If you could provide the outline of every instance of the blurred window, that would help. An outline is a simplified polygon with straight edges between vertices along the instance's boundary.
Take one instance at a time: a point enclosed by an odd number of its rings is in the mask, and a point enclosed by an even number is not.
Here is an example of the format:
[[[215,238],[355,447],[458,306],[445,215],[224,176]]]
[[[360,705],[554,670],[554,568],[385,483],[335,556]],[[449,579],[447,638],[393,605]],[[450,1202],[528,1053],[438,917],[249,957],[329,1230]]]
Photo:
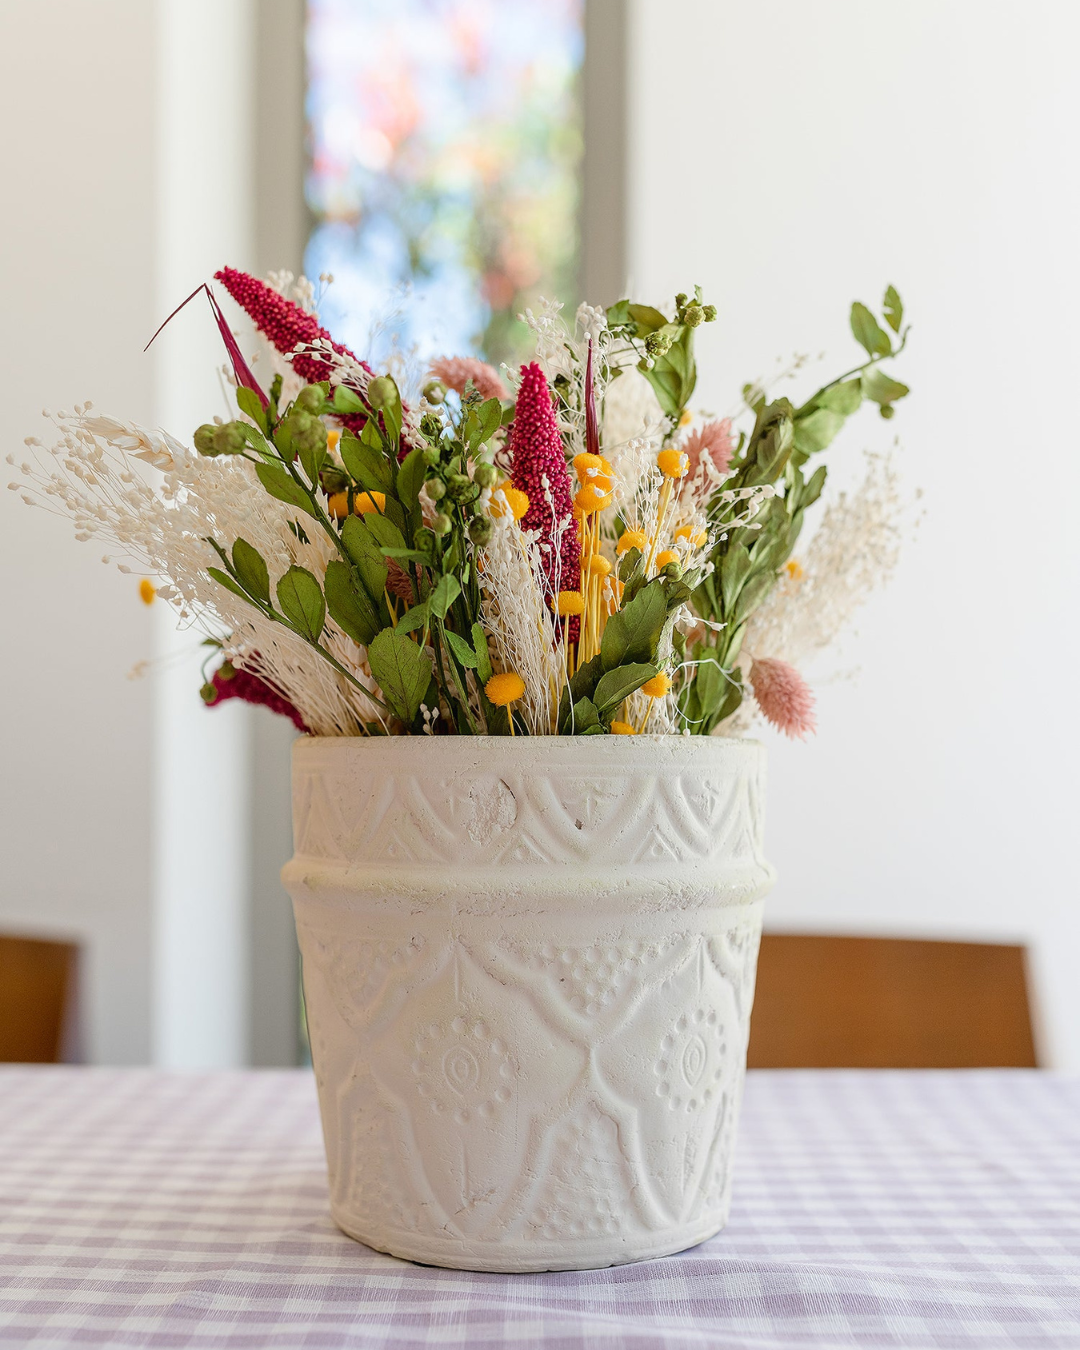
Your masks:
[[[319,302],[324,324],[356,352],[383,359],[394,346],[421,360],[438,355],[482,355],[492,362],[515,359],[525,347],[525,328],[515,317],[541,295],[570,300],[576,291],[579,179],[582,145],[579,83],[584,49],[582,0],[307,0],[307,111],[309,154],[306,191],[314,222],[305,257],[305,271],[312,279],[329,272],[335,281]]]

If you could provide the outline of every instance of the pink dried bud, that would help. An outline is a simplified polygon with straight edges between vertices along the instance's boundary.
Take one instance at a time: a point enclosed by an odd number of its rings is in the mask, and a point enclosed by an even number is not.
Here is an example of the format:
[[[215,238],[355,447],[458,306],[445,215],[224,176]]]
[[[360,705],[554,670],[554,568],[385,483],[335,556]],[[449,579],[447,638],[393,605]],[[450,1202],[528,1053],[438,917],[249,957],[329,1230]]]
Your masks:
[[[815,702],[814,695],[799,672],[790,663],[774,658],[756,658],[752,663],[750,681],[756,700],[765,718],[790,738],[804,739],[810,733],[816,731]]]
[[[435,360],[430,367],[430,373],[439,379],[449,388],[462,395],[467,383],[471,380],[474,387],[484,399],[497,398],[502,401],[509,397],[509,393],[497,371],[490,365],[476,358],[458,357],[445,357]]]
[[[696,475],[702,455],[709,457],[718,473],[727,474],[734,448],[731,419],[724,419],[709,422],[690,432],[680,447],[687,454],[689,462],[688,477]]]

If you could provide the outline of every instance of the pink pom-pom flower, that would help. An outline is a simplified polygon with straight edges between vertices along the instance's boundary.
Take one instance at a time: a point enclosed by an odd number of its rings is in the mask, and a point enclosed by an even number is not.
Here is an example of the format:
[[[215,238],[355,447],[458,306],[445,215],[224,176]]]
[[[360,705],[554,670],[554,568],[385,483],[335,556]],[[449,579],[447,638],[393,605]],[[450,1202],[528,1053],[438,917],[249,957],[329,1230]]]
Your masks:
[[[431,362],[430,373],[460,395],[464,392],[467,383],[471,380],[476,390],[484,399],[497,398],[502,401],[509,397],[508,390],[495,368],[479,359],[464,357],[444,357]]]
[[[535,362],[522,366],[511,439],[511,485],[527,494],[529,506],[521,522],[522,529],[540,531],[540,553],[545,575],[545,595],[550,599],[561,589],[578,589],[580,574],[580,540],[577,524],[573,517],[572,484],[556,419],[551,391],[539,365]],[[552,542],[558,532],[562,532],[558,554]],[[577,620],[571,620],[571,641],[576,637]]]
[[[802,739],[816,730],[815,703],[814,695],[799,672],[789,663],[776,658],[755,658],[752,663],[750,681],[756,701],[767,720],[789,737]]]
[[[727,474],[734,448],[731,419],[711,421],[690,432],[680,447],[689,459],[688,477],[692,478],[696,474],[703,455],[709,458],[720,475]]]

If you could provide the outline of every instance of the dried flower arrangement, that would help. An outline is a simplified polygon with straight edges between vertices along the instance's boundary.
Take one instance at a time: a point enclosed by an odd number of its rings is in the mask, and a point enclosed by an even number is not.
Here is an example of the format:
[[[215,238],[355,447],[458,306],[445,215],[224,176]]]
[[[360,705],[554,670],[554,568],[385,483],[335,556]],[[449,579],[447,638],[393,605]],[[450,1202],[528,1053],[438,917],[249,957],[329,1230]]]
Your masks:
[[[791,558],[807,510],[822,494],[827,468],[804,471],[864,401],[888,418],[908,389],[880,368],[906,344],[901,301],[892,286],[885,292],[882,325],[862,303],[852,306],[851,327],[866,359],[798,405],[747,386],[743,430],[728,419],[693,423],[694,330],[717,316],[699,293],[677,296],[671,314],[624,300],[606,311],[582,304],[571,327],[553,303],[525,316],[537,336],[536,359],[506,378],[478,359],[436,361],[422,390],[405,391],[336,342],[319,325],[310,285],[281,273],[265,283],[227,267],[216,278],[270,343],[276,374],[264,391],[243,356],[209,287],[205,287],[228,352],[240,416],[199,427],[192,452],[168,435],[98,415],[89,404],[53,418],[60,436],[35,463],[22,463],[26,500],[72,515],[79,539],[110,539],[122,570],[149,572],[142,596],[167,599],[221,651],[224,660],[202,693],[209,704],[234,696],[266,704],[314,735],[740,733],[756,711],[792,737],[814,729],[813,696],[794,663],[830,639],[892,562],[894,485],[888,466],[876,465],[861,492],[828,508],[802,565]],[[164,473],[155,488],[135,460]]]

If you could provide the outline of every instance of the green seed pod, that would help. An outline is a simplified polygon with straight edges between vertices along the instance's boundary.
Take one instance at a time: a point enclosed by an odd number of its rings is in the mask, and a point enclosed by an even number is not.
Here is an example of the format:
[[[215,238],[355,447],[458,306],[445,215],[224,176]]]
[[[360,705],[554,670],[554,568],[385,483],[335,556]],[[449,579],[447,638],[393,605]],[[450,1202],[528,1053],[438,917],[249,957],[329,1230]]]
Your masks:
[[[707,305],[703,307],[704,319],[705,322],[713,322],[717,317],[717,307],[714,305]]]
[[[323,391],[319,385],[307,385],[300,392],[296,400],[297,404],[311,414],[321,413],[325,400]]]
[[[641,358],[637,364],[637,370],[644,372],[648,371],[653,368],[654,362],[650,357],[646,356]]]
[[[437,441],[441,438],[443,426],[440,418],[436,415],[432,413],[427,413],[422,416],[420,425],[422,433],[430,440]]]
[[[492,462],[482,461],[475,465],[473,482],[482,489],[493,487],[499,476],[498,472]]]
[[[425,482],[425,487],[431,500],[436,502],[442,499],[446,494],[446,486],[440,478],[431,478]]]
[[[681,309],[688,303],[688,297],[686,293],[681,293],[681,292],[676,295],[675,300],[677,307]]]
[[[672,580],[679,580],[682,574],[682,570],[678,562],[673,561],[668,563],[659,571],[658,575],[669,578]]]
[[[323,490],[329,495],[346,491],[349,485],[349,477],[338,465],[331,463],[323,466],[319,474],[320,484]]]
[[[449,478],[447,485],[447,493],[452,501],[460,503],[468,499],[474,489],[472,481],[466,474],[452,474]]]
[[[206,705],[211,705],[215,703],[218,697],[218,692],[215,686],[211,683],[207,682],[202,685],[200,689],[200,696]]]
[[[396,384],[390,376],[380,376],[370,381],[367,393],[369,404],[375,409],[381,409],[398,403],[400,399]]]
[[[442,536],[448,533],[452,527],[451,517],[441,512],[435,516],[430,528],[437,535]]]
[[[700,325],[705,320],[705,312],[703,306],[694,304],[687,307],[685,312],[684,321],[687,326],[694,328]]]
[[[441,455],[438,447],[428,447],[422,453],[422,458],[427,465],[432,467],[440,463]]]
[[[670,348],[672,344],[671,336],[663,332],[654,332],[647,335],[645,339],[645,349],[650,356],[656,357],[664,355]]]
[[[883,419],[888,420],[892,418],[895,414],[895,408],[890,404],[883,404],[880,408],[880,414]]]
[[[246,437],[240,423],[231,422],[214,428],[214,443],[217,454],[233,454],[242,452],[246,445]]]
[[[445,384],[440,380],[434,379],[426,383],[423,389],[423,397],[430,403],[434,405],[442,404],[445,400],[447,390]]]
[[[491,536],[493,528],[492,522],[485,516],[477,516],[469,524],[469,536],[473,543],[481,547],[487,544]]]
[[[220,452],[216,445],[216,435],[218,428],[215,424],[203,424],[196,431],[193,438],[195,447],[198,453],[206,457],[216,457]]]

